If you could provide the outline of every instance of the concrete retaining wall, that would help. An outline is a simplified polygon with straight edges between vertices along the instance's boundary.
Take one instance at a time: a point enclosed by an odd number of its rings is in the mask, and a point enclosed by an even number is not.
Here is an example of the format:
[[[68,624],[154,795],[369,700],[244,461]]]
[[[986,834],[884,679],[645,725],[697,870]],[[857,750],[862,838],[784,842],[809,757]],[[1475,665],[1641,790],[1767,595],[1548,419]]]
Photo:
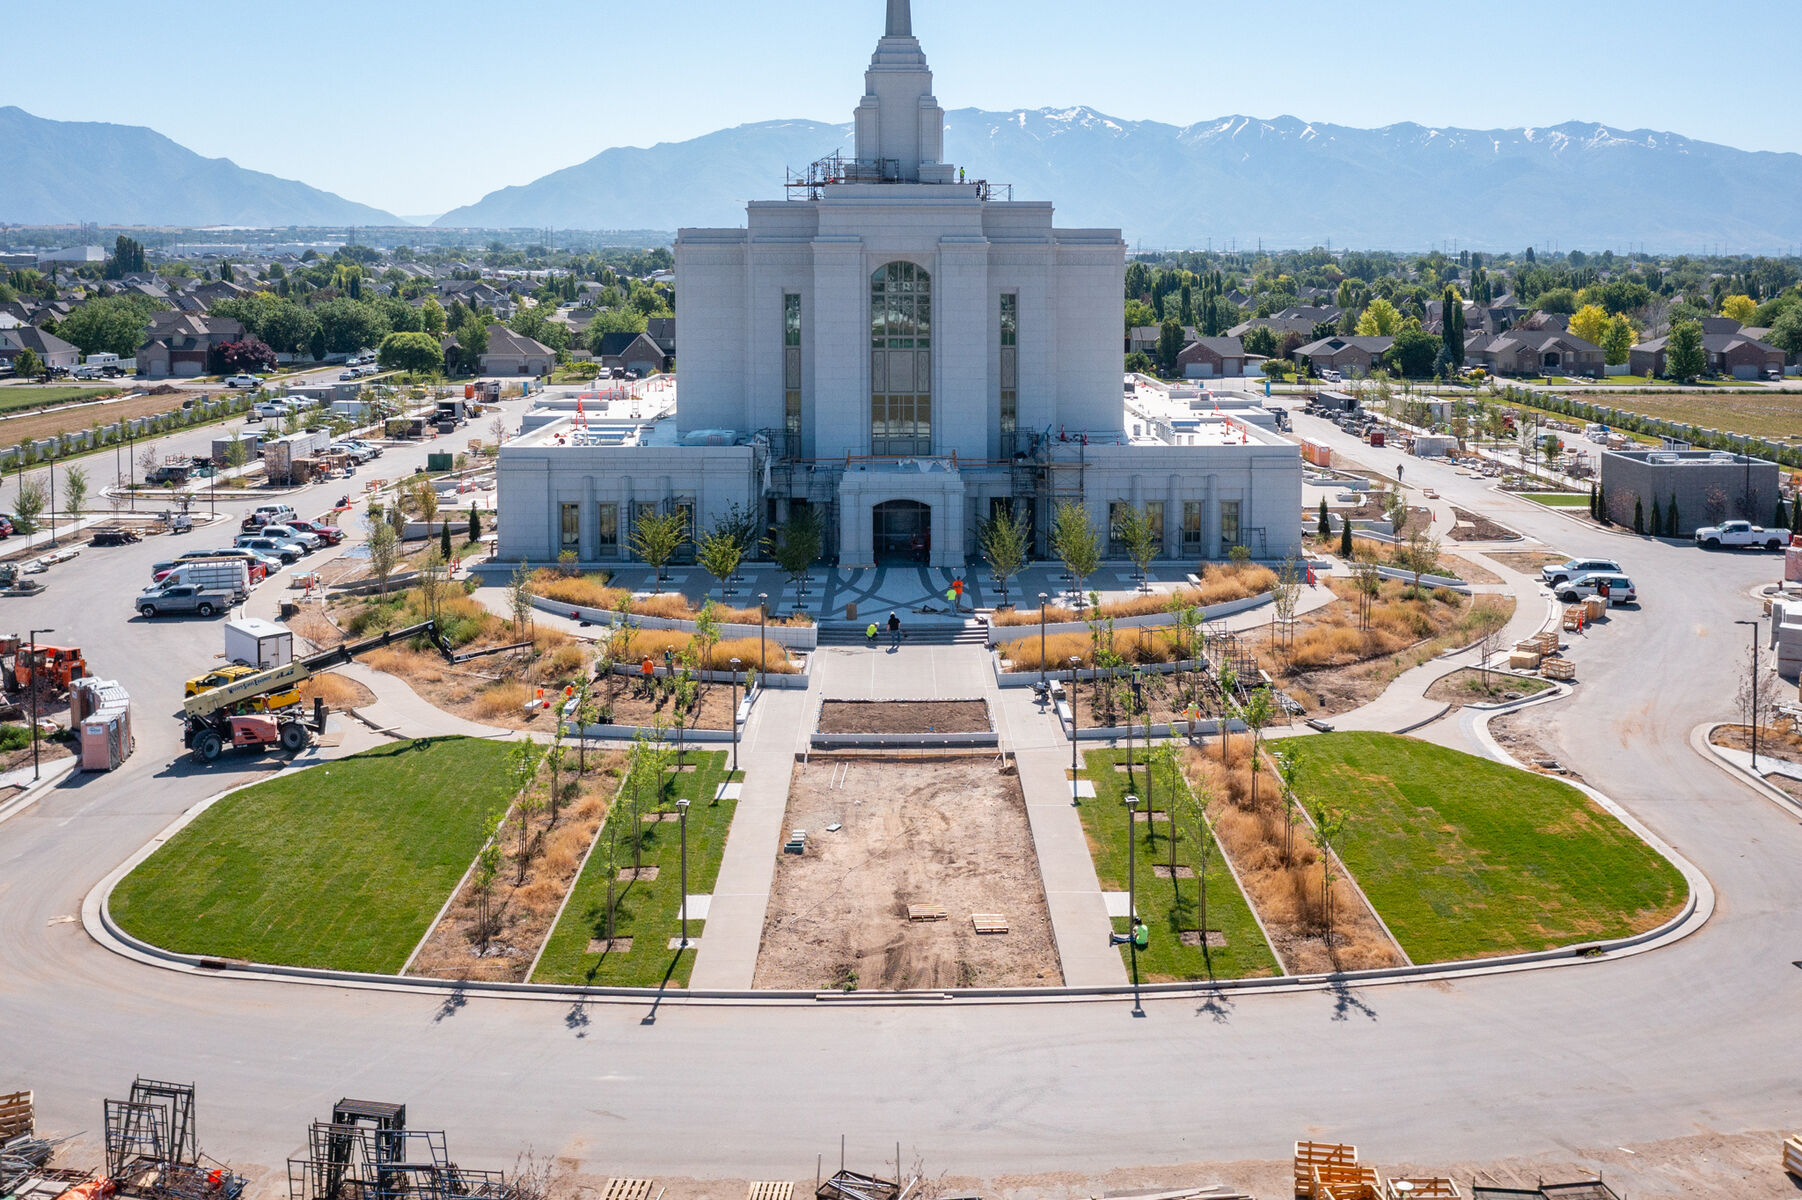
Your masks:
[[[818,645],[818,626],[802,627],[748,624],[721,624],[720,639],[727,640],[758,637],[761,628],[767,639],[791,649],[813,650]],[[534,595],[532,599],[533,607],[551,613],[610,627],[614,625],[618,615],[614,612],[561,602]],[[644,630],[678,631],[693,634],[697,623],[691,620],[659,618],[633,614],[631,618],[636,628]]]
[[[1258,607],[1271,601],[1269,592],[1254,596],[1206,607],[1201,612],[1202,621],[1210,621]],[[1146,627],[1160,628],[1174,626],[1175,616],[1168,612],[1155,612],[1141,615],[1113,619],[1115,630]],[[1028,636],[1036,636],[1041,628],[1037,623],[1012,626],[989,626],[988,635],[990,647]],[[1071,633],[1085,634],[1089,632],[1088,622],[1048,623],[1043,629],[1047,636]]]

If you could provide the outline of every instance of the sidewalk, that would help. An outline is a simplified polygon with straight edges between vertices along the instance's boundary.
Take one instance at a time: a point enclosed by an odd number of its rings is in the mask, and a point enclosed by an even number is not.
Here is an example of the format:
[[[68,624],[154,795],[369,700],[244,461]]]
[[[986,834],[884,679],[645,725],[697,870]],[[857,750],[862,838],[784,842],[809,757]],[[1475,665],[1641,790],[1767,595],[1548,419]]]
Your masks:
[[[739,764],[746,775],[727,839],[689,986],[694,989],[747,990],[752,988],[765,916],[783,836],[783,824],[795,755],[812,727],[813,692],[765,690],[754,706],[740,743]]]

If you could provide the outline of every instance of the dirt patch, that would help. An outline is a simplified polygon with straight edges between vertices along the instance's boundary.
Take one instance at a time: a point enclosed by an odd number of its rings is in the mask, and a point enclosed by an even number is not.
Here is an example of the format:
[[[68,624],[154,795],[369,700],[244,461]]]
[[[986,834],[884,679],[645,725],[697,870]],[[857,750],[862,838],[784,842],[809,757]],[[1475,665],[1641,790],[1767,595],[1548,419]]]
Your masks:
[[[1791,718],[1783,717],[1768,724],[1760,723],[1757,749],[1761,757],[1770,757],[1793,763],[1802,763],[1802,730]],[[1746,752],[1753,750],[1749,726],[1736,724],[1723,726],[1714,731],[1710,739],[1714,744]]]
[[[758,989],[901,990],[962,987],[1055,986],[1063,981],[1018,777],[1003,773],[987,757],[921,760],[816,758],[794,771],[783,831],[807,831],[804,854],[780,853],[754,979]],[[1003,915],[1010,929],[1005,935],[977,935],[971,919],[977,913]],[[908,917],[909,904],[943,906],[946,920],[913,922]]]
[[[1520,541],[1521,535],[1512,530],[1498,524],[1486,516],[1453,506],[1456,523],[1448,536],[1457,541]]]
[[[590,695],[597,712],[597,723],[649,727],[660,722],[672,728],[678,724],[675,693],[671,688],[654,684],[647,686],[642,677],[610,674],[594,682]],[[733,709],[733,692],[730,684],[710,684],[696,680],[694,704],[685,707],[680,723],[689,729],[729,730]]]
[[[827,700],[822,703],[818,732],[835,734],[904,734],[989,732],[992,728],[985,701],[873,701]]]
[[[1458,705],[1499,703],[1539,694],[1553,686],[1542,680],[1493,671],[1487,673],[1471,667],[1451,673],[1434,682],[1425,693],[1427,699]]]
[[[1502,565],[1532,576],[1538,576],[1543,566],[1563,563],[1569,560],[1569,556],[1562,553],[1547,551],[1503,551],[1488,553],[1487,557]]]
[[[0,426],[9,442],[21,442],[46,439],[59,434],[91,429],[96,423],[105,424],[180,410],[182,394],[172,389],[167,394],[153,394],[116,402],[82,404],[52,412],[30,413],[7,418]],[[242,415],[231,418],[231,423],[243,421]]]
[[[37,745],[38,759],[40,766],[49,764],[74,755],[72,743],[40,735]],[[31,765],[33,760],[33,749],[28,741],[24,746],[0,755],[0,771],[7,771]]]
[[[515,805],[496,835],[495,844],[503,852],[484,903],[474,873],[465,878],[451,906],[421,948],[408,974],[431,978],[523,982],[600,827],[619,784],[625,757],[617,754],[586,754],[587,773],[578,775],[578,756],[572,752],[557,784],[566,797],[554,819],[547,806],[528,814]],[[549,772],[541,770],[536,789],[541,799],[549,791]]]
[[[1558,722],[1553,714],[1563,709],[1558,701],[1500,715],[1489,722],[1489,732],[1499,745],[1521,764],[1538,773],[1582,781],[1582,777],[1563,764]]]

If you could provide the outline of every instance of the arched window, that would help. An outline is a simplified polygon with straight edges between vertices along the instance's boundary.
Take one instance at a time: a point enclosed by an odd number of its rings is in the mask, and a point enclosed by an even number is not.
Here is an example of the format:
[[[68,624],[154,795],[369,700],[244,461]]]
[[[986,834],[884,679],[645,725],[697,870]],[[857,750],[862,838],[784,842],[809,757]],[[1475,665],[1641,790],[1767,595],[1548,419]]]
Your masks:
[[[929,272],[909,262],[894,262],[877,269],[871,277],[871,453],[882,457],[931,454],[931,278]]]

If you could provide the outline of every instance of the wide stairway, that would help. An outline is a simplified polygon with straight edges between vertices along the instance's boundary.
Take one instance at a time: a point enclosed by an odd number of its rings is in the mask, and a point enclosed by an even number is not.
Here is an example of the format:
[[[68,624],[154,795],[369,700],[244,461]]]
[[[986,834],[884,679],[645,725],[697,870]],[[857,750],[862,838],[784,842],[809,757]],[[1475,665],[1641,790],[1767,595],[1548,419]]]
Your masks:
[[[960,625],[944,620],[933,622],[921,621],[910,623],[903,619],[904,645],[912,646],[987,645],[987,628],[983,623],[968,619]],[[866,632],[869,622],[827,621],[819,625],[818,642],[819,646],[864,646],[867,642]],[[889,640],[885,615],[875,621],[879,628],[878,647],[886,648]]]

